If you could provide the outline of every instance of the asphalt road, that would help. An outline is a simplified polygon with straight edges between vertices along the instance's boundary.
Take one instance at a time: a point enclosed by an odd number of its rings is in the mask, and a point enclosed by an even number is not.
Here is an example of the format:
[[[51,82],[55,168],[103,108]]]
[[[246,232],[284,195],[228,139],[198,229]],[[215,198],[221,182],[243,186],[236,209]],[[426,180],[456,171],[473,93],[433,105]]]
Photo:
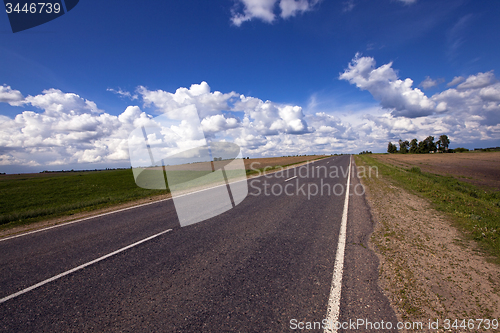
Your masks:
[[[325,319],[328,305],[344,203],[349,161],[349,156],[335,156],[290,170],[288,175],[277,173],[250,180],[248,197],[234,208],[208,220],[181,228],[172,201],[168,200],[6,240],[0,241],[0,300],[0,332],[101,332],[108,331],[141,332],[276,332],[300,331],[319,332],[323,329],[306,330],[307,326]],[[369,210],[359,187],[354,167],[351,180],[339,323],[359,320],[396,323],[395,314],[377,286],[377,257],[368,247],[367,242],[373,227]],[[155,237],[70,273],[66,272],[152,236]],[[5,301],[9,296],[60,274],[65,275]],[[361,328],[356,331],[381,331]],[[335,166],[339,172],[335,178]]]

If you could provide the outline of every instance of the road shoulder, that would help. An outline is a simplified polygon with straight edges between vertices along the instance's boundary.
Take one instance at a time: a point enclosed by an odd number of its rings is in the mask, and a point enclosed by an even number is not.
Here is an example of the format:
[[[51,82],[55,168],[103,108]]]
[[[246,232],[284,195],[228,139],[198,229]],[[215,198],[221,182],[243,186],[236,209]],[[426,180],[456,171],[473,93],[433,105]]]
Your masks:
[[[358,170],[354,162],[351,173],[351,180],[346,245],[344,263],[344,274],[342,280],[341,308],[339,321],[342,323],[363,322],[355,331],[360,329],[364,332],[397,332],[396,328],[398,319],[388,299],[381,289],[378,283],[379,276],[378,272],[379,261],[373,250],[369,246],[370,236],[375,228],[360,180],[357,176]],[[381,326],[370,327],[367,322]],[[389,321],[393,329],[387,329]],[[348,331],[353,331],[352,326]]]

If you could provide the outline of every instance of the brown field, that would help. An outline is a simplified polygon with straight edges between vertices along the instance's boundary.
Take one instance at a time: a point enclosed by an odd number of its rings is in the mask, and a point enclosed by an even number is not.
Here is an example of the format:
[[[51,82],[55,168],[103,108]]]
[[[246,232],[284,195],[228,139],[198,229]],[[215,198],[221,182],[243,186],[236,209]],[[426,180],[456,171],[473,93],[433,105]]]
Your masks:
[[[314,160],[323,157],[327,157],[324,155],[312,155],[308,156],[279,157],[262,158],[244,159],[245,168],[246,170],[257,169],[262,169],[266,167],[284,166],[287,165],[300,163]],[[174,166],[166,166],[165,168],[167,171],[172,170],[176,170],[180,169],[184,171],[196,171],[212,169],[209,162],[199,162],[201,163],[185,164]],[[217,169],[231,162],[231,160],[215,161],[213,166]]]
[[[244,159],[245,165],[245,170],[252,170],[252,163],[255,169],[259,169],[267,167],[280,166],[288,165],[298,163],[310,161],[323,157],[327,157],[324,155],[314,155],[310,156],[306,156],[284,157],[258,158],[252,159]]]
[[[479,186],[483,186],[495,189],[500,191],[500,152],[470,152],[466,153],[442,154],[376,154],[372,156],[382,162],[406,168],[417,166],[423,171],[443,175],[452,176],[456,178]]]

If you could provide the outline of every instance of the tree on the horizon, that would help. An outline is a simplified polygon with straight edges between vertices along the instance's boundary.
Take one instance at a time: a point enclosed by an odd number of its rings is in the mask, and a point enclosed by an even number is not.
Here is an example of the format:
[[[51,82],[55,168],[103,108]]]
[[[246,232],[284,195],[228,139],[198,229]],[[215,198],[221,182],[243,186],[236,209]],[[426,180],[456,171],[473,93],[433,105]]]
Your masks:
[[[399,142],[400,149],[399,152],[404,154],[408,152],[409,144],[409,142],[407,140],[403,141],[400,139]]]
[[[428,153],[431,151],[436,151],[436,145],[434,142],[434,138],[433,136],[429,136],[425,139],[424,140],[424,146],[425,148],[424,153]]]
[[[409,152],[412,153],[418,153],[418,140],[415,138],[411,140],[410,145]]]
[[[390,153],[397,153],[397,146],[391,142],[389,142],[388,145],[387,152]]]
[[[430,152],[428,151],[424,151],[426,150],[425,143],[424,141],[419,141],[418,144],[418,150],[417,150],[419,154],[424,154]]]
[[[447,151],[450,143],[449,137],[448,139],[447,135],[442,135],[438,138],[440,139],[436,142],[438,146],[438,150],[443,151]]]

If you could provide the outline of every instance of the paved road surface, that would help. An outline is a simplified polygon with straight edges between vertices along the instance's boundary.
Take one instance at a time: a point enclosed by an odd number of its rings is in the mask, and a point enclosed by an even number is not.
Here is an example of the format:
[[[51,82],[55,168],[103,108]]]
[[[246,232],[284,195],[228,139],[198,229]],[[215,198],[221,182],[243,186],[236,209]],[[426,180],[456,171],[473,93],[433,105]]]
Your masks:
[[[136,332],[287,332],[311,322],[321,322],[327,313],[345,197],[342,191],[346,185],[350,157],[336,156],[290,170],[288,175],[277,173],[249,180],[249,196],[233,209],[203,222],[180,228],[172,200],[168,200],[6,240],[0,241],[0,299],[0,332],[94,332],[113,331]],[[364,196],[354,195],[362,191],[354,171],[351,178],[346,240],[339,322],[347,322],[362,319],[374,322],[397,322],[394,313],[377,287],[377,258],[367,247],[368,236],[373,227]],[[150,237],[155,237],[73,272],[68,271]],[[10,299],[4,299],[59,274],[63,276]],[[286,186],[288,194],[274,195]],[[327,193],[328,186],[338,194]],[[339,172],[335,178],[335,166]]]

